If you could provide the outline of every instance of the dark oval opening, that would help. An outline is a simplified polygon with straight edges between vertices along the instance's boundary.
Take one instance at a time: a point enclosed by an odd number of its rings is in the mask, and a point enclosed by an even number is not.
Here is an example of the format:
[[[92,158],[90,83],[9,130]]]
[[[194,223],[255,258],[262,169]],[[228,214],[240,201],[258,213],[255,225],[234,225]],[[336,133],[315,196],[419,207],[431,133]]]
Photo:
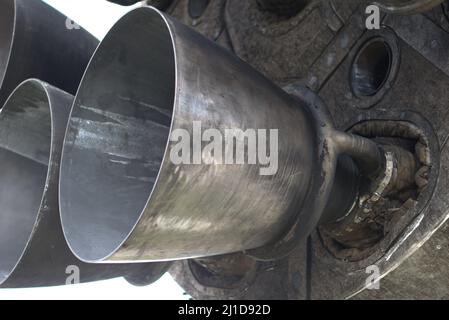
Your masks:
[[[200,18],[206,10],[210,2],[210,0],[189,0],[188,7],[189,14],[191,18],[196,19]]]
[[[257,3],[260,9],[273,13],[281,17],[290,18],[298,14],[310,3],[310,0],[257,0]]]
[[[351,67],[350,76],[350,84],[353,91],[358,97],[366,97],[373,96],[380,91],[387,81],[390,74],[392,62],[392,51],[390,46],[380,37],[369,40],[361,47],[356,55]]]
[[[243,253],[234,254],[201,259],[194,259],[188,260],[188,265],[193,275],[199,283],[208,287],[228,289],[232,289],[237,287],[250,278],[255,272],[257,268],[257,262]]]

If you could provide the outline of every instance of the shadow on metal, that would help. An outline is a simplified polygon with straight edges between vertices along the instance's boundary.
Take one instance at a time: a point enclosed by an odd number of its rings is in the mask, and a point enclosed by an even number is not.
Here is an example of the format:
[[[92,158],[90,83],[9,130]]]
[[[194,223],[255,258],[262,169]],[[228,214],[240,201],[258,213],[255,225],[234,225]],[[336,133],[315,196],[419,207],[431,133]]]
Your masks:
[[[0,106],[4,103],[13,90],[22,82],[30,78],[37,78],[47,82],[71,94],[75,94],[84,71],[99,41],[66,17],[42,1],[16,0],[1,0],[0,5]]]

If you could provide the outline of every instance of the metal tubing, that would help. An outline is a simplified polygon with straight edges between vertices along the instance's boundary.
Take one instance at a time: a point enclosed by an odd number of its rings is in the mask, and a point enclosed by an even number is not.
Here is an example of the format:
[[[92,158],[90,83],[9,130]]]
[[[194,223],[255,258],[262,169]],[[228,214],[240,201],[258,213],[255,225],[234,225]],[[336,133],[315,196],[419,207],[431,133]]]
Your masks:
[[[330,198],[324,210],[320,220],[320,224],[337,221],[348,215],[357,204],[357,200],[359,199],[361,182],[359,170],[352,158],[346,155],[340,155],[337,165],[336,172]]]
[[[58,199],[59,170],[63,138],[73,97],[64,92],[38,80],[28,80],[20,85],[7,101],[0,114],[0,208],[0,288],[34,287],[62,285],[76,280],[79,272],[79,282],[94,281],[123,276],[129,277],[135,283],[139,283],[139,279],[154,280],[161,276],[167,269],[163,264],[104,265],[88,265],[78,260],[71,252],[65,241],[60,221]],[[150,275],[153,279],[145,279],[145,274]]]
[[[353,158],[362,174],[366,177],[373,179],[377,178],[384,169],[385,165],[385,154],[383,151],[375,142],[357,135],[335,131],[332,137],[332,140],[335,144],[340,154],[346,154]]]
[[[47,82],[71,94],[75,94],[84,71],[98,43],[98,40],[57,11],[40,0],[0,0],[0,106],[2,106],[12,91],[22,82],[30,78],[37,78]]]

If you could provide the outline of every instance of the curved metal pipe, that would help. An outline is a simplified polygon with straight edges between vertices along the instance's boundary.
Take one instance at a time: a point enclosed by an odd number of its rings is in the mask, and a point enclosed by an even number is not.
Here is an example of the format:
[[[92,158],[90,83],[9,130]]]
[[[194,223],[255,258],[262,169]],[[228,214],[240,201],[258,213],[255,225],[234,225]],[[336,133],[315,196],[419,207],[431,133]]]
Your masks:
[[[365,177],[373,179],[378,177],[383,171],[385,167],[385,155],[382,149],[374,141],[353,134],[336,131],[332,136],[332,140],[340,154],[345,154],[351,157],[356,163],[358,168]]]
[[[98,43],[98,40],[57,11],[42,1],[16,0],[1,0],[0,5],[0,106],[2,106],[13,90],[23,81],[30,78],[37,78],[47,82],[71,94],[75,94],[84,71]]]
[[[65,241],[59,215],[58,194],[59,170],[63,138],[73,97],[64,92],[38,80],[28,80],[21,84],[12,94],[0,112],[0,201],[0,288],[8,288],[50,286],[66,284],[71,272],[79,272],[80,282],[94,281],[123,276],[129,277],[135,284],[149,275],[155,280],[167,270],[168,264],[98,265],[89,265],[78,260],[71,252]]]

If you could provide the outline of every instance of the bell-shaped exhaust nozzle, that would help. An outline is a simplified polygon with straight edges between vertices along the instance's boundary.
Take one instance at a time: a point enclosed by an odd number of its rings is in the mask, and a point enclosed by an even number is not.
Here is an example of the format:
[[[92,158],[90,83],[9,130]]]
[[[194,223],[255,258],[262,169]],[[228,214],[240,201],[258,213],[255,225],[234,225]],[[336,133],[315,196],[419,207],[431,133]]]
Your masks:
[[[71,94],[75,94],[84,71],[99,41],[66,17],[42,1],[16,0],[0,0],[0,106],[2,106],[13,90],[22,82],[30,78],[39,78]]]
[[[157,279],[165,270],[160,263],[123,265],[88,265],[78,260],[71,252],[65,241],[60,220],[58,194],[59,172],[62,144],[73,96],[40,81],[31,79],[21,84],[12,94],[0,112],[0,228],[0,288],[32,287],[62,285],[68,283],[87,282],[123,276],[139,281],[136,277],[143,279],[144,273]],[[159,274],[155,274],[154,270],[160,270]]]
[[[316,225],[329,196],[336,164],[337,149],[328,138],[334,129],[325,116],[319,114],[317,98],[309,93],[293,98],[235,56],[173,19],[150,7],[142,7],[128,13],[112,29],[100,45],[89,65],[76,96],[64,143],[60,182],[61,216],[66,238],[73,252],[85,262],[159,261],[216,255],[272,246],[272,253],[294,238],[305,237]]]

